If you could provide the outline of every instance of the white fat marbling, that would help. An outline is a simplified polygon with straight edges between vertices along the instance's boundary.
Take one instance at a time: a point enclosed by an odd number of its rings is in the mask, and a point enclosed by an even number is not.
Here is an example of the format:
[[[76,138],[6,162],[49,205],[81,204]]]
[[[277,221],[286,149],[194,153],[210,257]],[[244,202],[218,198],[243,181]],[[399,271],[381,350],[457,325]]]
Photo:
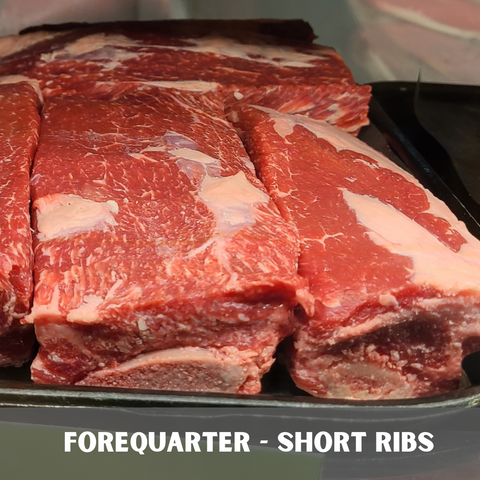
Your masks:
[[[218,159],[214,158],[199,151],[188,148],[181,148],[179,149],[171,150],[169,154],[189,160],[206,165],[219,163]]]
[[[24,318],[25,322],[29,323],[33,323],[37,319],[43,317],[50,319],[56,319],[61,317],[60,308],[60,293],[58,285],[54,285],[49,302],[44,304],[40,304],[35,301],[32,308],[30,313]]]
[[[178,149],[183,148],[195,150],[197,148],[197,144],[193,140],[186,136],[173,131],[168,131],[162,136],[162,141],[167,145],[169,149]]]
[[[256,206],[262,204],[268,204],[270,199],[267,194],[258,189],[249,182],[242,171],[227,177],[212,177],[205,174],[198,196],[208,207],[214,215],[216,219],[218,233],[222,235],[232,234],[241,229],[255,223],[255,216]]]
[[[157,152],[166,153],[176,159],[176,164],[180,171],[184,172],[192,182],[194,178],[202,178],[206,174],[213,176],[219,176],[221,173],[221,161],[198,150],[197,144],[189,138],[176,132],[168,131],[160,140],[159,144],[155,145],[149,146],[141,150],[139,154],[130,154],[135,158],[150,158],[148,154]]]
[[[379,199],[368,196],[356,194],[343,189],[343,196],[350,209],[354,212],[359,222],[367,229],[370,240],[395,254],[409,257],[413,263],[413,268],[411,279],[414,283],[423,286],[427,285],[451,294],[472,289],[477,291],[480,287],[480,259],[465,255],[461,252],[455,253],[439,241],[427,230],[408,217],[391,206],[383,203]]]
[[[25,82],[33,87],[38,97],[41,104],[45,103],[44,102],[43,96],[37,80],[29,78],[25,76],[21,75],[11,75],[7,76],[0,77],[0,84],[10,84],[21,83]]]
[[[231,57],[252,61],[271,64],[282,67],[301,68],[315,67],[315,61],[331,55],[335,52],[330,48],[316,46],[312,53],[298,52],[293,48],[285,46],[246,44],[240,43],[232,39],[214,36],[188,40],[189,44],[176,46],[160,45],[149,45],[140,43],[121,35],[94,34],[79,39],[62,49],[52,53],[43,55],[42,59],[46,62],[50,62],[56,59],[73,58],[80,56],[91,58],[91,54],[96,54],[107,47],[127,48],[136,47],[144,50],[135,52],[138,56],[150,53],[154,48],[163,49],[198,52]]]
[[[137,85],[141,89],[145,89],[150,86],[167,89],[171,89],[196,92],[201,93],[205,93],[217,90],[219,88],[219,84],[215,82],[208,82],[191,80],[191,81],[129,81],[127,83]],[[105,69],[112,69],[117,67],[121,61],[131,58],[137,58],[138,54],[134,52],[127,52],[123,55],[122,51],[116,53],[112,58],[108,57],[101,57],[104,58],[110,58],[110,61],[104,64]],[[100,88],[105,85],[111,86],[115,86],[117,82],[103,81],[99,81],[95,83],[96,87]]]
[[[139,53],[118,50],[111,48],[106,48],[101,50],[99,54],[89,58],[93,60],[98,60],[103,66],[104,70],[113,70],[121,66],[124,61],[133,59],[137,59],[139,57]]]
[[[395,296],[391,294],[381,294],[379,297],[379,301],[381,305],[386,306],[394,306],[394,307],[398,305],[398,302]]]
[[[149,86],[155,86],[161,88],[169,88],[173,89],[191,91],[204,93],[216,90],[219,86],[219,84],[214,82],[197,81],[191,80],[193,81],[156,81],[140,82],[144,85]]]
[[[319,120],[315,120],[305,116],[284,114],[266,107],[255,106],[255,108],[268,114],[274,121],[274,128],[278,135],[284,138],[292,134],[295,126],[298,125],[303,127],[311,132],[317,137],[327,141],[338,151],[347,150],[362,154],[375,160],[380,166],[385,167],[400,173],[405,176],[405,172],[394,164],[380,153],[362,141],[338,128],[328,124]]]
[[[267,63],[284,67],[303,68],[315,67],[313,61],[324,58],[325,55],[331,55],[333,51],[327,48],[321,48],[321,56],[318,47],[315,54],[301,53],[290,47],[284,46],[280,47],[275,45],[243,44],[227,38],[211,36],[193,40],[189,40],[196,46],[186,47],[180,47],[186,50],[232,57],[263,63]]]
[[[73,322],[86,323],[95,322],[98,318],[98,308],[104,300],[102,297],[95,295],[85,295],[82,304],[77,308],[72,310],[68,313],[66,318],[68,322]]]
[[[268,114],[274,121],[274,128],[277,133],[288,141],[287,137],[292,134],[295,126],[298,125],[303,127],[311,132],[319,138],[326,140],[338,151],[346,150],[362,154],[375,161],[371,164],[362,159],[356,159],[371,168],[384,168],[402,176],[409,182],[421,188],[426,194],[429,204],[429,209],[424,212],[447,220],[463,237],[467,239],[469,244],[477,242],[468,231],[463,223],[458,220],[445,203],[435,197],[427,190],[421,186],[417,179],[394,163],[382,154],[357,138],[349,134],[338,128],[321,121],[298,115],[288,115],[265,107],[257,106],[253,107]]]
[[[116,226],[114,215],[119,212],[117,203],[111,200],[104,202],[97,202],[74,195],[55,194],[39,198],[35,201],[34,206],[36,210],[37,227],[39,240],[43,241],[61,237],[65,237],[96,229],[102,229],[109,226]]]
[[[75,55],[68,51],[68,49],[59,50],[41,55],[41,60],[47,63],[58,60],[74,60],[78,59],[85,60],[85,58],[101,63],[106,70],[112,70],[119,67],[124,61],[138,58],[142,55],[145,55],[145,52],[133,52],[115,48],[109,45],[105,45],[104,47],[93,51]]]
[[[95,58],[109,58],[101,55],[103,50],[105,54],[113,52],[110,48],[108,51],[106,47],[133,47],[138,46],[138,43],[122,35],[107,35],[103,33],[98,34],[88,35],[66,45],[63,49],[59,49],[53,52],[41,55],[41,59],[46,62],[50,62],[58,59],[69,59],[87,55],[91,58],[90,54],[95,52]],[[117,54],[122,55],[121,50]],[[126,55],[132,52],[124,52]]]
[[[23,50],[37,43],[51,39],[57,36],[64,34],[68,32],[50,32],[41,31],[37,32],[33,32],[28,34],[4,36],[0,38],[0,57],[4,57]]]
[[[139,45],[136,41],[130,39],[122,35],[112,34],[108,35],[103,33],[99,33],[83,37],[69,44],[65,47],[64,51],[73,56],[85,55],[86,54],[103,48],[107,46],[130,47]]]
[[[185,136],[175,137],[176,134],[171,135],[165,139],[169,147],[176,146],[182,147],[169,150],[169,154],[178,158],[176,164],[180,171],[187,175],[190,180],[195,182],[194,178],[202,178],[205,174],[218,177],[221,173],[221,162],[217,159],[197,150],[197,144]]]

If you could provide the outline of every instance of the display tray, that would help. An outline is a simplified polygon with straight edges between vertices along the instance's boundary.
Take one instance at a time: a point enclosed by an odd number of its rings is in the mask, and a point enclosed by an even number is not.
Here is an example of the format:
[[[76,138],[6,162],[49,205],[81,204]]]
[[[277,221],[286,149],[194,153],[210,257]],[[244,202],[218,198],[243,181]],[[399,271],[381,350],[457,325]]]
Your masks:
[[[459,218],[465,222],[471,233],[480,238],[480,147],[480,86],[437,84],[414,82],[380,82],[372,84],[373,99],[370,110],[370,120],[379,128],[391,147],[413,174],[438,197],[444,200]]]
[[[370,113],[371,125],[362,130],[360,138],[415,175],[423,185],[447,203],[457,216],[464,221],[472,233],[480,238],[480,215],[477,209],[479,205],[472,194],[472,186],[461,180],[477,174],[480,179],[480,138],[478,134],[480,122],[480,87],[392,82],[374,83]],[[30,380],[28,364],[20,368],[0,368],[0,406],[100,406],[124,407],[197,406],[313,407],[324,408],[331,406],[385,406],[424,407],[447,406],[477,406],[480,402],[480,354],[472,354],[463,361],[464,378],[462,383],[469,386],[445,395],[404,400],[366,401],[329,400],[315,398],[296,388],[284,367],[277,362],[263,380],[262,393],[254,396],[172,392],[89,387],[36,385]],[[455,116],[442,122],[431,120],[455,108]],[[437,136],[442,140],[443,145],[436,141]],[[477,119],[476,129],[472,128]],[[461,136],[453,134],[461,131]]]

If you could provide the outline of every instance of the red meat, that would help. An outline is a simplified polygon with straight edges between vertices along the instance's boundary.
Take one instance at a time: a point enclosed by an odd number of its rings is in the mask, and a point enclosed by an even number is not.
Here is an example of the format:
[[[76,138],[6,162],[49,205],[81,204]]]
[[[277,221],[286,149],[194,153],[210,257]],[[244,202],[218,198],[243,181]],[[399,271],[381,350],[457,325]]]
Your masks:
[[[34,325],[41,348],[32,369],[35,382],[251,393],[259,392],[261,375],[269,369],[277,343],[292,331],[290,308],[302,297],[303,285],[296,273],[298,238],[280,215],[258,179],[238,136],[224,117],[222,99],[214,92],[197,93],[149,86],[104,84],[90,99],[63,97],[48,100],[44,108],[40,142],[33,171],[32,187],[35,228],[35,304],[28,318]]]
[[[178,22],[176,28],[163,28],[154,23],[142,30],[129,24],[105,25],[74,29],[70,31],[44,32],[39,31],[5,39],[0,47],[4,57],[0,62],[0,73],[20,73],[39,80],[47,97],[65,94],[87,95],[98,82],[124,81],[147,82],[184,82],[199,81],[217,83],[223,91],[227,109],[240,105],[253,103],[275,108],[288,113],[300,113],[331,122],[353,133],[368,123],[367,117],[370,87],[356,85],[350,72],[340,57],[333,49],[298,40],[297,35],[281,37],[262,33],[277,33],[278,29],[259,28],[260,34],[252,28],[253,22],[244,24],[245,28],[237,27],[228,32],[224,23],[213,32],[205,27],[186,31],[191,22],[187,22],[184,27]]]
[[[30,308],[33,289],[32,274],[33,260],[32,255],[29,207],[30,199],[29,177],[31,164],[37,143],[40,117],[38,113],[39,97],[34,87],[23,79],[16,77],[0,78],[0,171],[2,180],[0,186],[0,362],[0,366],[19,366],[31,357],[34,339],[32,326],[22,326],[19,321],[26,315]]]
[[[291,373],[298,386],[317,396],[363,399],[398,398],[438,394],[458,388],[461,357],[478,349],[480,344],[480,244],[453,215],[444,204],[419,185],[415,179],[365,144],[336,128],[301,116],[290,116],[260,107],[247,107],[231,117],[242,131],[249,152],[263,181],[283,215],[298,231],[301,243],[299,273],[308,280],[315,299],[315,312],[313,316],[299,314],[291,362]]]

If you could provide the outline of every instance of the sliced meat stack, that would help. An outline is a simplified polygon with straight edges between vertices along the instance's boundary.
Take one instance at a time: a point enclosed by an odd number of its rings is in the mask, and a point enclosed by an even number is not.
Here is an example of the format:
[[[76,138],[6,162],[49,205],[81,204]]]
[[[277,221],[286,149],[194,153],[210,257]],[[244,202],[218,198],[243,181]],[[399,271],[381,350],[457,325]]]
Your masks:
[[[370,87],[356,85],[350,72],[334,49],[312,44],[311,30],[302,28],[303,22],[293,22],[292,34],[274,22],[233,22],[231,32],[227,22],[194,22],[166,24],[162,22],[100,25],[64,31],[43,32],[39,31],[5,39],[0,44],[4,57],[0,63],[0,72],[22,74],[39,80],[47,97],[65,94],[79,94],[85,96],[100,82],[125,81],[148,82],[178,82],[186,84],[195,80],[220,84],[227,110],[243,104],[259,104],[289,113],[299,113],[334,123],[347,131],[355,133],[369,122],[367,118]]]
[[[302,116],[291,116],[260,107],[247,107],[232,117],[241,129],[249,152],[263,181],[283,215],[298,231],[301,241],[299,273],[308,280],[315,299],[314,316],[300,315],[291,356],[291,372],[298,386],[317,396],[361,399],[400,398],[438,394],[458,388],[461,357],[480,348],[480,244],[452,214],[444,204],[419,185],[415,179],[367,145],[335,128]]]
[[[30,358],[35,340],[32,327],[21,325],[20,321],[29,311],[33,292],[32,271],[33,265],[29,210],[30,202],[30,190],[29,181],[31,164],[37,143],[40,120],[38,110],[40,99],[34,86],[17,77],[5,77],[0,79],[0,273],[0,366],[19,366]]]
[[[35,231],[35,291],[33,311],[27,319],[34,322],[40,349],[32,368],[34,381],[45,383],[61,383],[162,389],[254,393],[260,391],[260,377],[270,368],[277,343],[292,331],[291,309],[302,295],[303,285],[296,273],[298,242],[294,230],[284,221],[259,180],[237,134],[224,117],[222,99],[215,92],[162,89],[149,85],[120,84],[88,98],[61,97],[48,100],[44,107],[40,141],[32,177],[32,188]]]

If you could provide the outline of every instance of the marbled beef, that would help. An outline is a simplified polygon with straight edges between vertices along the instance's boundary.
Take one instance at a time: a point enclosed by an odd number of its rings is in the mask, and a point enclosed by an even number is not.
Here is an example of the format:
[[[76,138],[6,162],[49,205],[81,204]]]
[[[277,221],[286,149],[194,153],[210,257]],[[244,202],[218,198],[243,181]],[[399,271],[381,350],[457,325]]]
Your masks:
[[[291,373],[298,386],[317,396],[361,399],[400,398],[439,394],[458,388],[461,358],[480,347],[480,242],[471,235],[442,202],[434,197],[410,175],[370,147],[338,129],[306,117],[286,115],[260,107],[248,107],[231,116],[237,126],[241,128],[247,148],[264,183],[284,216],[298,231],[301,243],[299,273],[308,280],[315,299],[315,315],[299,314],[291,360]]]
[[[35,234],[35,291],[33,311],[27,319],[34,323],[40,349],[31,369],[35,382],[187,390],[254,393],[260,390],[260,377],[270,368],[277,343],[292,331],[290,308],[304,295],[296,269],[298,240],[293,229],[282,219],[258,178],[237,134],[224,117],[221,97],[207,89],[201,93],[136,84],[106,85],[89,98],[59,97],[45,101],[40,140],[33,171],[32,187]]]
[[[0,173],[1,177],[0,188],[0,366],[19,366],[30,358],[35,340],[32,327],[19,324],[21,320],[30,310],[33,289],[32,272],[33,265],[29,207],[30,203],[30,168],[37,143],[40,119],[38,111],[40,104],[38,86],[31,84],[20,77],[2,77],[0,81]]]
[[[94,25],[89,27],[47,32],[38,31],[1,39],[0,46],[3,57],[0,61],[0,74],[21,74],[39,80],[46,97],[67,94],[79,94],[85,96],[97,82],[124,81],[149,82],[184,82],[199,81],[219,83],[228,109],[244,104],[260,104],[289,113],[298,113],[331,122],[354,134],[369,121],[367,117],[370,87],[356,85],[350,72],[339,55],[332,48],[311,44],[311,36],[306,35],[308,30],[298,37],[298,27],[294,28],[292,35],[279,35],[279,27],[271,28],[275,23],[236,22],[237,27],[228,30],[229,22],[193,22],[166,27],[164,23]],[[271,27],[260,28],[263,24]]]

